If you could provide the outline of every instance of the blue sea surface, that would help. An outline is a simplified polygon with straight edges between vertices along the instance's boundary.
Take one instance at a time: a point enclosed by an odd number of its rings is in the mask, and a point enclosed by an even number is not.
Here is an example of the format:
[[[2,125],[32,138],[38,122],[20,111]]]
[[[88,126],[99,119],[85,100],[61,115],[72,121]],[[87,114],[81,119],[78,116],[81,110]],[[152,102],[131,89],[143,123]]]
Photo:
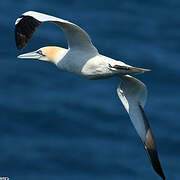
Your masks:
[[[155,136],[162,166],[168,180],[180,180],[180,174],[180,0],[174,0],[113,0],[109,1],[81,0],[45,0],[15,0],[2,0],[0,4],[0,35],[1,39],[0,48],[0,177],[8,177],[12,180],[139,180],[159,180],[160,178],[153,170],[143,147],[131,123],[129,118],[116,93],[116,89],[119,83],[119,78],[113,78],[105,80],[90,81],[59,70],[53,64],[32,60],[22,60],[15,58],[19,54],[35,50],[44,46],[54,45],[67,47],[67,43],[63,33],[58,27],[50,23],[42,24],[24,50],[20,52],[16,49],[14,37],[14,22],[24,11],[34,10],[66,19],[77,24],[87,31],[98,50],[102,54],[138,67],[148,68],[153,71],[135,76],[146,84],[148,89],[148,99],[145,110]]]

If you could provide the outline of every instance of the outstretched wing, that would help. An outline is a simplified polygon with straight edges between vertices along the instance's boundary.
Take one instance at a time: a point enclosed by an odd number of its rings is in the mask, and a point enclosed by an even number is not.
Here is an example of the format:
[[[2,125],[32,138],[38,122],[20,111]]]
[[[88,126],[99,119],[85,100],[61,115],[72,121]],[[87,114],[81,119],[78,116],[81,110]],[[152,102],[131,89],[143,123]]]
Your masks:
[[[153,167],[156,172],[161,176],[163,180],[165,180],[165,177],[159,160],[156,146],[152,131],[149,124],[144,112],[143,108],[146,102],[147,92],[146,87],[142,82],[131,76],[127,75],[125,76],[121,76],[120,78],[121,82],[118,88],[117,89],[117,93],[130,117],[131,120],[135,128],[143,143],[148,154]]]
[[[86,32],[78,26],[72,23],[62,19],[56,17],[33,11],[30,11],[26,12],[16,20],[15,25],[15,35],[16,45],[19,50],[23,49],[31,38],[36,29],[38,28],[41,23],[46,22],[52,22],[59,26],[63,31],[68,41],[68,45],[72,50],[72,48],[85,49],[93,52],[96,53],[98,52],[96,48],[93,45],[90,39],[90,38]]]

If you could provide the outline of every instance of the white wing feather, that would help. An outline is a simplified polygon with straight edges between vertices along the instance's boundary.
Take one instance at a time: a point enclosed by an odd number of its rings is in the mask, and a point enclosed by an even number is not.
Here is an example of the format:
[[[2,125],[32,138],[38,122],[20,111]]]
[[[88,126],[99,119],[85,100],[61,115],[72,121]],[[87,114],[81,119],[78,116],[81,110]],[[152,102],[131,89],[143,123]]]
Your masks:
[[[146,132],[146,128],[145,126],[143,117],[141,112],[139,108],[139,104],[143,107],[144,107],[146,100],[147,96],[147,92],[146,87],[143,83],[135,78],[128,75],[120,77],[121,81],[121,82],[117,90],[117,92],[125,108],[128,113],[133,124],[137,132],[143,141],[145,141]]]
[[[117,89],[117,93],[130,117],[131,120],[137,132],[145,146],[145,148],[150,158],[153,167],[158,174],[165,180],[165,177],[160,164],[156,147],[152,132],[147,119],[144,112],[143,108],[145,104],[147,96],[147,91],[146,87],[142,82],[131,76],[127,75],[120,77],[121,82]],[[80,51],[82,56],[82,52],[86,52],[83,54],[87,57],[87,56],[92,57],[98,53],[97,49],[93,45],[87,33],[82,29],[78,26],[72,23],[62,19],[52,16],[32,11],[28,11],[18,18],[15,23],[15,36],[17,48],[21,50],[21,49],[25,47],[28,42],[31,38],[33,34],[40,24],[44,22],[52,22],[59,26],[63,31],[67,39],[69,48],[72,50],[75,50],[76,53]]]
[[[16,20],[15,25],[16,26],[18,26],[23,19],[23,18],[28,17],[34,18],[36,20],[40,22],[40,24],[44,22],[52,22],[59,26],[63,31],[64,32],[67,39],[69,48],[73,49],[76,48],[80,50],[83,49],[85,49],[94,53],[98,53],[97,49],[94,47],[92,43],[90,38],[86,32],[78,26],[68,21],[52,16],[37,12],[33,11],[30,11],[26,12],[20,17]],[[32,19],[26,19],[26,24],[28,27],[28,22],[29,24],[29,26],[33,25],[33,21]],[[39,25],[33,30],[32,34],[35,30],[36,30]],[[29,20],[29,22],[27,21]]]
[[[143,108],[146,102],[147,94],[147,90],[145,84],[133,77],[128,75],[126,75],[120,77],[121,82],[117,89],[117,93],[130,117],[131,120],[136,130],[142,141],[149,156],[149,158],[155,171],[161,176],[163,180],[165,180],[165,177],[160,163],[156,146],[154,138],[148,121],[144,112]]]

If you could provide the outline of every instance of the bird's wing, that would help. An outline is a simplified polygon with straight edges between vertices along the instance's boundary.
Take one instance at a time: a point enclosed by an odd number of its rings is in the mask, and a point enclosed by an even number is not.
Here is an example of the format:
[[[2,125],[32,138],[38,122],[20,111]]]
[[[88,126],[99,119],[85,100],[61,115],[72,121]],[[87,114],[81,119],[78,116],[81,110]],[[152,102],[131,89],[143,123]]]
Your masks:
[[[130,117],[131,120],[136,130],[142,141],[149,156],[149,158],[155,171],[165,180],[165,177],[159,160],[155,142],[150,126],[144,112],[143,108],[146,102],[147,92],[146,86],[142,82],[131,76],[127,75],[125,76],[121,76],[120,78],[121,82],[117,89],[117,93]]]
[[[96,53],[98,52],[96,48],[93,45],[90,39],[90,38],[86,32],[78,26],[72,23],[62,19],[52,16],[37,12],[33,11],[28,11],[23,14],[16,20],[15,25],[15,35],[16,45],[19,50],[23,49],[31,38],[36,29],[38,28],[41,23],[46,22],[52,22],[58,25],[63,31],[68,41],[68,44],[69,48],[76,48],[80,50],[83,49],[87,49],[91,52]]]

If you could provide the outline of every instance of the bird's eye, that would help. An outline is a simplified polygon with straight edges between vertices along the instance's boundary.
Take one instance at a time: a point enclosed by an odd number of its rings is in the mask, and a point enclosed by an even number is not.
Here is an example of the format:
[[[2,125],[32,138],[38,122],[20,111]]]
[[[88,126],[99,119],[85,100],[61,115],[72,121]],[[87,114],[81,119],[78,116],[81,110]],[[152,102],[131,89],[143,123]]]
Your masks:
[[[42,53],[42,50],[39,50],[35,52],[42,56],[46,56]]]

